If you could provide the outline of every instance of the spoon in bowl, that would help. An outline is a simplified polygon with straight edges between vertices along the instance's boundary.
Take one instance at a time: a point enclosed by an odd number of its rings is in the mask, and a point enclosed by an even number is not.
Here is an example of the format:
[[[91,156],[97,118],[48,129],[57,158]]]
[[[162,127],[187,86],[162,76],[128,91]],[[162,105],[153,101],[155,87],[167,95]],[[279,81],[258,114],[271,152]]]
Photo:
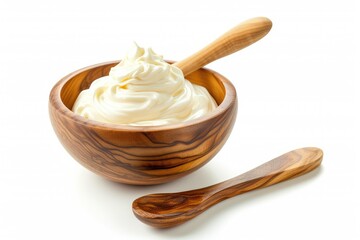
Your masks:
[[[135,200],[132,205],[133,211],[136,217],[143,222],[154,227],[163,228],[172,227],[183,223],[195,217],[212,206],[224,200],[249,191],[270,186],[283,181],[300,176],[311,171],[320,165],[323,155],[322,149],[312,147],[308,147],[291,151],[236,177],[214,185],[199,189],[189,191],[174,193],[163,193],[146,195]]]
[[[243,22],[238,25],[221,36],[210,44],[194,54],[181,61],[172,64],[181,69],[184,75],[185,76],[216,60],[231,54],[240,50],[254,43],[262,38],[269,32],[272,27],[272,21],[265,17],[256,17]]]

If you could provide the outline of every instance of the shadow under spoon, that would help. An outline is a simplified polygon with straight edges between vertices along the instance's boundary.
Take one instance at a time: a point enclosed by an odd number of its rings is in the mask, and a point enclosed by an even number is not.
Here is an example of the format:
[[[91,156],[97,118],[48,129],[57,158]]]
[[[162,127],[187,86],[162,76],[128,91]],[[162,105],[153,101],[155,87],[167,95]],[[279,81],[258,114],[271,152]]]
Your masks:
[[[322,160],[323,154],[321,149],[312,147],[308,147],[291,151],[236,177],[214,185],[199,189],[175,193],[163,193],[146,195],[135,200],[132,205],[133,211],[136,217],[143,222],[154,227],[163,228],[172,227],[183,223],[195,217],[212,206],[224,200],[249,191],[270,186],[275,184],[307,173],[319,166]]]

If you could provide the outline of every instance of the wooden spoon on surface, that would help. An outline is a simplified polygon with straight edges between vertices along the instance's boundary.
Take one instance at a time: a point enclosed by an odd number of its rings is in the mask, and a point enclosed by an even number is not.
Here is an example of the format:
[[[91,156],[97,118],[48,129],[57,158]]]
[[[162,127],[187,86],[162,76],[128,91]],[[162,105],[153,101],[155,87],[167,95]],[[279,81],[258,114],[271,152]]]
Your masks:
[[[268,18],[262,17],[257,17],[243,22],[238,25],[224,34],[216,40],[201,50],[185,59],[181,61],[174,63],[174,65],[180,68],[185,76],[202,67],[209,63],[238,51],[254,43],[264,37],[270,30],[272,26],[272,22]]]
[[[236,177],[220,183],[204,188],[188,191],[176,193],[168,193],[152,194],[141,197],[135,200],[132,206],[135,216],[141,221],[154,227],[163,228],[172,227],[178,225],[195,217],[212,206],[224,200],[252,190],[269,186],[307,173],[319,166],[322,160],[323,154],[322,150],[317,148],[310,147],[294,150],[276,158],[256,168]]]

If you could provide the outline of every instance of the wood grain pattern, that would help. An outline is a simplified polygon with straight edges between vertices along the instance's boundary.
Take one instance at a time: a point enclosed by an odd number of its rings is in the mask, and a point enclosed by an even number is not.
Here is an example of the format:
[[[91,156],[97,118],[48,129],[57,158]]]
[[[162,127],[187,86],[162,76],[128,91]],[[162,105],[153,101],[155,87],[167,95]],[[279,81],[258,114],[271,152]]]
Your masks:
[[[246,21],[242,23],[235,27],[201,50],[185,59],[174,64],[180,68],[183,72],[185,76],[202,67],[216,60],[226,56],[242,49],[256,42],[262,38],[271,30],[272,26],[272,22],[268,18],[262,17],[258,17]]]
[[[66,76],[55,85],[50,94],[49,107],[50,118],[54,129],[60,141],[68,152],[81,164],[92,171],[111,180],[128,184],[147,185],[164,183],[186,175],[199,168],[209,161],[221,148],[229,136],[236,118],[237,104],[236,92],[233,86],[226,78],[211,70],[201,69],[187,76],[190,81],[206,87],[220,106],[213,112],[203,117],[183,123],[153,127],[130,126],[102,123],[86,119],[73,113],[71,109],[79,93],[90,86],[91,82],[99,77],[107,75],[111,67],[118,63],[114,61],[84,68]]]
[[[133,202],[133,211],[136,217],[143,222],[152,226],[160,228],[172,227],[178,225],[195,217],[212,206],[224,200],[232,197],[252,190],[269,186],[301,175],[311,171],[320,165],[323,155],[322,149],[314,148],[303,148],[289,152],[270,161],[256,168],[236,177],[218,184],[200,189],[176,193],[171,193],[153,194],[141,197],[137,199]]]

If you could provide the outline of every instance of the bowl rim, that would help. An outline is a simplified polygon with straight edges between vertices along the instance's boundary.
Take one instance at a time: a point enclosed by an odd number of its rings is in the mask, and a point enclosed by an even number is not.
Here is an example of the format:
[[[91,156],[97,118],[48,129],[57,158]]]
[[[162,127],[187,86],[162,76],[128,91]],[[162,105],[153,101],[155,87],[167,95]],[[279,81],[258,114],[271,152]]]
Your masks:
[[[212,69],[206,68],[200,68],[211,73],[215,77],[220,80],[224,87],[225,91],[225,95],[221,104],[213,111],[198,118],[183,122],[156,126],[135,126],[123,124],[107,123],[89,119],[75,113],[73,111],[66,107],[61,98],[61,92],[66,83],[75,76],[83,72],[94,68],[112,64],[117,64],[122,60],[112,60],[114,61],[109,61],[91,65],[76,70],[60,79],[53,87],[49,96],[49,107],[54,107],[62,115],[68,119],[74,121],[79,124],[98,129],[131,132],[154,132],[178,129],[195,125],[207,121],[224,113],[231,106],[235,103],[237,97],[236,94],[236,90],[233,84],[225,77]],[[165,60],[171,64],[175,61]]]

